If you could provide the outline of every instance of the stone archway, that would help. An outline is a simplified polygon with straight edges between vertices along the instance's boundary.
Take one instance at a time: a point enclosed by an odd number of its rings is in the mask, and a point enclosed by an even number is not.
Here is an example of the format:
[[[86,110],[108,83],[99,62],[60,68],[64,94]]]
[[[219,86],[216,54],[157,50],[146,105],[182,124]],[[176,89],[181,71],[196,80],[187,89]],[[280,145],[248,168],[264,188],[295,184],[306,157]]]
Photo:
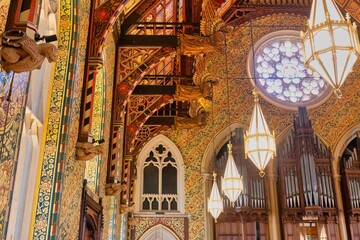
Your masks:
[[[139,240],[180,240],[170,229],[163,225],[160,224],[153,227],[148,230],[141,236]]]

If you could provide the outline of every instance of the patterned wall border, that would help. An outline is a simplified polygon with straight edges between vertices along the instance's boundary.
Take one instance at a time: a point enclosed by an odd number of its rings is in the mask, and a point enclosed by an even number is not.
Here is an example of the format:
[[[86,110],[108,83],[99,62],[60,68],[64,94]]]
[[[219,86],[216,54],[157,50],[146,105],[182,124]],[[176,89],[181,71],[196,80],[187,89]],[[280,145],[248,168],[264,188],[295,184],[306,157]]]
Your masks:
[[[60,0],[60,22],[58,46],[59,52],[59,57],[56,63],[55,74],[52,84],[52,89],[47,122],[47,127],[45,141],[41,151],[43,154],[40,160],[39,178],[37,184],[38,191],[35,195],[35,200],[33,216],[30,232],[30,236],[34,239],[55,239],[58,228],[62,185],[63,181],[63,174],[67,140],[69,128],[69,111],[71,104],[71,97],[76,59],[76,54],[79,34],[78,27],[79,20],[78,15],[78,0],[70,1]]]

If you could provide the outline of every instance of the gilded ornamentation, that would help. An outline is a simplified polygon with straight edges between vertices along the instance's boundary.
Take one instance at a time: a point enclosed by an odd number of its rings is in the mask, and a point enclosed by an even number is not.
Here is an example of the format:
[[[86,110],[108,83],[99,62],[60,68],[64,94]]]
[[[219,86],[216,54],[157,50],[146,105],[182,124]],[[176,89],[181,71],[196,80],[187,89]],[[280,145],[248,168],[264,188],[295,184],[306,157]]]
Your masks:
[[[211,74],[209,74],[206,68],[206,57],[202,54],[200,54],[195,56],[195,61],[196,61],[195,65],[195,69],[196,71],[193,76],[193,82],[196,84],[194,85],[199,85],[205,82],[209,82],[214,81]]]
[[[201,84],[199,85],[201,86],[192,86],[177,84],[176,87],[176,92],[174,96],[174,100],[179,101],[189,101],[194,100],[201,97],[208,99],[212,99],[212,83],[210,82],[205,82]]]
[[[222,1],[210,0],[204,0],[202,4],[202,17],[200,30],[202,34],[206,36],[210,35],[216,31],[220,30],[221,27],[225,24],[221,17],[219,16],[218,15],[218,10],[221,5]]]
[[[190,101],[190,103],[189,114],[191,118],[194,118],[202,112],[205,112],[206,111],[204,107],[201,102],[202,101],[197,100],[194,100]]]
[[[217,32],[216,32],[210,36],[201,36],[189,35],[185,34],[179,35],[180,42],[179,45],[178,52],[183,55],[189,55],[187,56],[194,55],[203,54],[214,51],[214,50],[218,49],[222,51],[224,50],[225,42],[225,38],[224,33],[223,33],[219,31]]]
[[[206,125],[207,113],[205,112],[200,112],[198,115],[193,118],[183,117],[175,117],[175,129],[189,129],[198,128],[202,127]]]

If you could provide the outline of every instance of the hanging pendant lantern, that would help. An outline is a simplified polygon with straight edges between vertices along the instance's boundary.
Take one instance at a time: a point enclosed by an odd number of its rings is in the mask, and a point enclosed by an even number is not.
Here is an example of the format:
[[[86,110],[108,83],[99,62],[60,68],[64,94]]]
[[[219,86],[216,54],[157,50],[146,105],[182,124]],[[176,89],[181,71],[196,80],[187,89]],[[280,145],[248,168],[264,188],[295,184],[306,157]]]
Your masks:
[[[340,98],[342,94],[340,88],[348,75],[359,56],[359,41],[356,24],[351,24],[349,15],[347,13],[345,20],[335,3],[331,0],[313,0],[310,17],[308,23],[308,28],[306,33],[301,32],[304,54],[304,62],[307,67],[316,72],[329,84],[334,88],[334,92],[337,97]]]
[[[240,176],[235,163],[232,153],[232,145],[230,142],[228,145],[228,157],[226,166],[224,176],[221,180],[222,184],[222,190],[224,193],[229,199],[232,204],[233,208],[235,206],[235,202],[243,191],[244,187],[243,186],[243,181],[242,176]]]
[[[213,217],[215,221],[216,224],[217,220],[217,219],[223,210],[223,201],[221,197],[219,192],[218,187],[216,180],[216,174],[214,171],[213,176],[214,177],[213,184],[211,194],[209,199],[208,200],[208,210],[211,214]]]
[[[259,104],[258,92],[257,89],[253,89],[254,99],[254,107],[251,119],[250,124],[249,130],[245,133],[244,137],[245,147],[245,154],[255,165],[260,171],[260,175],[262,178],[265,174],[264,170],[269,161],[276,155],[276,147],[274,134],[275,133],[271,134],[268,127]]]

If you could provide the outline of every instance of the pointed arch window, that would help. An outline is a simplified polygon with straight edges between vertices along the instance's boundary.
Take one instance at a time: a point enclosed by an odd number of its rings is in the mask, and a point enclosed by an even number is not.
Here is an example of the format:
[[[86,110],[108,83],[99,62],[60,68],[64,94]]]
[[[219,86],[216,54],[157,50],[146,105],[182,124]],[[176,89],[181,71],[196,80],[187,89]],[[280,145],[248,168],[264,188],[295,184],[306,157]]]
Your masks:
[[[183,166],[181,154],[174,144],[164,136],[160,135],[159,137],[156,137],[145,146],[139,156],[138,163],[138,170],[140,174],[139,178],[138,178],[140,186],[138,189],[139,198],[138,199],[138,211],[149,212],[183,212]]]

